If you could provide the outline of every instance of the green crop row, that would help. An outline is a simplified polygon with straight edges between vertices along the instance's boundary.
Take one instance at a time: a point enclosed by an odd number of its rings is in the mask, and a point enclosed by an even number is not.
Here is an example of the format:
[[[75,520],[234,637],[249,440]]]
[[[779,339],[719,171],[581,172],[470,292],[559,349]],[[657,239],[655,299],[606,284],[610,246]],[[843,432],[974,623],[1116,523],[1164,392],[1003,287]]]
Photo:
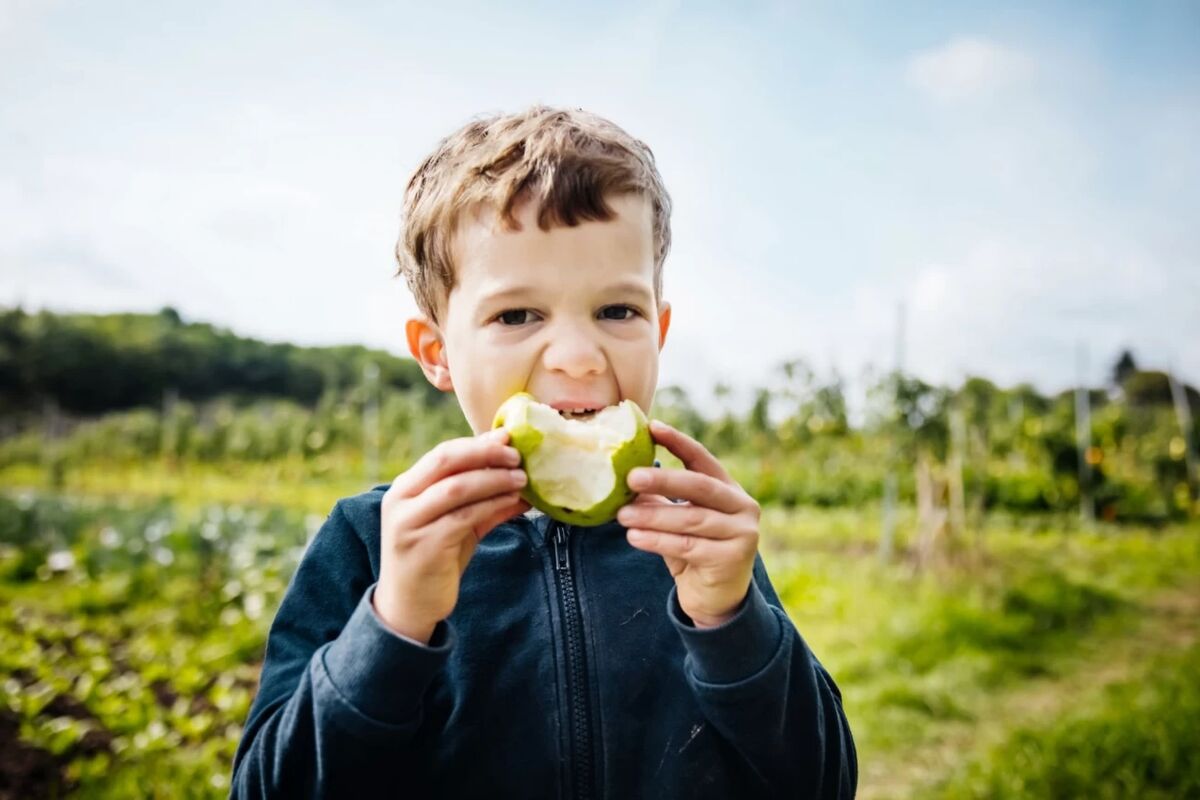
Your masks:
[[[315,521],[287,513],[212,506],[184,515],[163,504],[126,508],[24,496],[0,499],[0,710],[19,720],[21,740],[56,757],[60,790],[70,788],[84,796],[161,797],[225,795],[229,766],[255,688],[266,628]]]

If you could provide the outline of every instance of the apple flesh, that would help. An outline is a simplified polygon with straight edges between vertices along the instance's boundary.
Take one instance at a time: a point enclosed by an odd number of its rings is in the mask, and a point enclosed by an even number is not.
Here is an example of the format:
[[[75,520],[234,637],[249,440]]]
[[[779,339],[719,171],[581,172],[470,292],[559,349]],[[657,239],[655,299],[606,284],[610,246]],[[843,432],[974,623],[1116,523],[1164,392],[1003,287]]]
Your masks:
[[[509,430],[511,444],[520,454],[528,480],[522,495],[525,500],[554,519],[573,525],[596,526],[613,519],[619,509],[635,496],[626,483],[628,474],[635,467],[653,465],[654,445],[645,415],[635,402],[628,400],[601,410],[586,418],[567,418],[549,406],[538,402],[529,393],[519,392],[504,402],[496,413],[492,427]]]

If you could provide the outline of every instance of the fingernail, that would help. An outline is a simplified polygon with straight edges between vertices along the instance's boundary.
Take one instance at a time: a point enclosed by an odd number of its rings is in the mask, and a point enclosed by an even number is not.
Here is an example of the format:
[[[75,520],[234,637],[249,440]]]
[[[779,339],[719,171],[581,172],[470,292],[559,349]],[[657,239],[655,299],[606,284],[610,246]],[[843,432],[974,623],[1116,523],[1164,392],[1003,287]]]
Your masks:
[[[628,480],[630,487],[635,489],[646,488],[649,484],[649,477],[646,473],[639,470],[630,473]]]
[[[513,485],[522,486],[526,483],[527,477],[523,470],[510,470],[510,479]]]
[[[520,463],[521,456],[518,451],[510,447],[505,449],[504,462],[514,466]]]

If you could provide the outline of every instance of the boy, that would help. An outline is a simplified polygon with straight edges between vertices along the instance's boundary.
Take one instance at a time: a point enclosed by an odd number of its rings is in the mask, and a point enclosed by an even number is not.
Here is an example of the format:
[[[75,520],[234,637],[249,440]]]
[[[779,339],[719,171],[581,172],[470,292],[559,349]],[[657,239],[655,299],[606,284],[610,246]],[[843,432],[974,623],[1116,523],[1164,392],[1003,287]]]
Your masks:
[[[234,797],[852,797],[857,779],[856,754],[837,688],[791,625],[757,555],[759,508],[701,444],[661,423],[652,423],[654,440],[682,460],[686,470],[638,469],[628,479],[640,496],[608,524],[587,528],[563,525],[531,510],[518,496],[526,478],[504,431],[488,431],[499,403],[521,389],[565,412],[599,409],[629,397],[649,411],[671,311],[661,297],[661,272],[669,244],[670,202],[648,148],[608,121],[583,112],[538,108],[474,122],[442,141],[409,182],[398,259],[423,315],[407,323],[408,346],[435,387],[455,395],[476,435],[441,443],[386,487],[338,502],[301,561],[271,628],[261,680],[234,763]]]

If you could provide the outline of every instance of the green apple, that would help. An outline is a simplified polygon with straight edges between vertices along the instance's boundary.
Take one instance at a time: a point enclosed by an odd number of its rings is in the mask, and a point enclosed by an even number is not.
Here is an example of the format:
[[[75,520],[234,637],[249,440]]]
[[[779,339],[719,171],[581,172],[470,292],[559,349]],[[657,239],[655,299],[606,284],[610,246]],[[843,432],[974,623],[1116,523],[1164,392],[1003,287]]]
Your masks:
[[[495,415],[493,427],[509,430],[511,444],[520,454],[528,480],[521,497],[554,519],[573,525],[595,526],[613,519],[619,509],[633,498],[634,494],[628,487],[627,477],[632,468],[653,465],[655,448],[644,412],[636,403],[628,399],[598,411],[588,418],[567,418],[548,405],[539,403],[528,393],[520,392],[505,400]]]

